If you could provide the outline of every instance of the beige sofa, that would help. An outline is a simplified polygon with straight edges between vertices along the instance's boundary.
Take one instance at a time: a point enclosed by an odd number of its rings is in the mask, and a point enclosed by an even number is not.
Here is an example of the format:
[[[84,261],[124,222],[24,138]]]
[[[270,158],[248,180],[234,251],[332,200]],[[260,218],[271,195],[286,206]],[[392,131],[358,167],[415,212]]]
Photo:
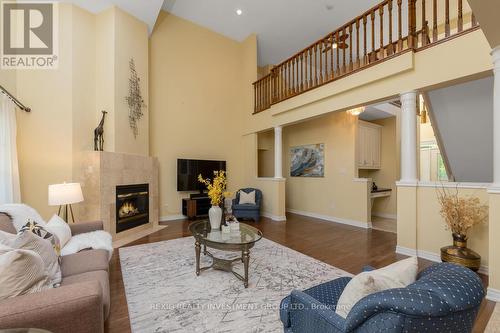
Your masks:
[[[62,256],[61,267],[63,279],[60,287],[36,293],[28,294],[0,301],[0,329],[15,328],[42,328],[54,333],[98,333],[104,331],[104,323],[109,313],[110,301],[107,252],[103,250],[86,250],[72,255]],[[103,229],[102,222],[90,222],[86,223],[69,224],[73,235],[90,231]],[[9,217],[0,212],[0,230],[11,233],[16,232]]]

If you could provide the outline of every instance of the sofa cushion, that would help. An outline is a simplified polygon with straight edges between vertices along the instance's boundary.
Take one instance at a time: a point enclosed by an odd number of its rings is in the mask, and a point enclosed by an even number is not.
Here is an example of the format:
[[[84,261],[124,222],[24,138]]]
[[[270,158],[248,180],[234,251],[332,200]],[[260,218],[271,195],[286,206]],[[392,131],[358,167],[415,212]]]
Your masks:
[[[9,233],[14,234],[17,232],[12,223],[12,221],[10,217],[7,214],[3,213],[0,212],[0,230]]]
[[[95,250],[87,250],[79,252],[74,254],[66,255],[61,257],[61,269],[63,278],[73,275],[79,274],[87,272],[103,270],[104,271],[108,271],[108,254],[106,250],[99,249]]]
[[[44,263],[41,257],[33,251],[20,249],[14,249],[1,245],[0,246],[0,300],[36,292],[50,288],[49,278],[44,267]]]
[[[45,227],[49,232],[57,236],[60,242],[60,247],[63,248],[66,244],[72,237],[71,229],[67,223],[59,216],[54,214],[48,222]]]
[[[59,262],[59,258],[53,248],[52,244],[48,241],[36,235],[28,230],[26,230],[18,234],[17,238],[13,241],[13,248],[18,249],[30,250],[36,252],[40,256],[43,261],[45,265],[45,269],[51,281],[51,285],[58,285],[61,281],[61,272]]]
[[[247,193],[244,191],[240,190],[239,193],[239,200],[238,204],[250,204],[255,205],[255,196],[256,192],[255,191],[251,191],[248,193]]]
[[[418,269],[418,262],[416,257],[412,257],[402,260],[380,269],[360,273],[351,279],[343,291],[338,301],[335,312],[342,317],[346,318],[351,310],[358,301],[369,295],[380,291],[397,288],[405,288],[416,280]]]
[[[232,208],[234,210],[257,210],[258,208],[259,207],[254,204],[235,204],[237,205],[233,205]]]
[[[102,291],[104,316],[106,319],[109,313],[110,305],[110,301],[109,278],[108,273],[102,270],[100,271],[95,271],[78,274],[65,277],[64,278],[60,286],[66,286],[88,281],[98,281],[102,289]]]

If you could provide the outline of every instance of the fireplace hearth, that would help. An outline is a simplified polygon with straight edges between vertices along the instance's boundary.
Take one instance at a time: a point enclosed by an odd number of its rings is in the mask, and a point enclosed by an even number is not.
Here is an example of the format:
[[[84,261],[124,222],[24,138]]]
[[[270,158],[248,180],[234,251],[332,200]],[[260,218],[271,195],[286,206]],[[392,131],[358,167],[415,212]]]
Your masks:
[[[145,224],[149,223],[149,184],[139,184],[135,185],[122,185],[116,186],[116,231],[117,233]]]

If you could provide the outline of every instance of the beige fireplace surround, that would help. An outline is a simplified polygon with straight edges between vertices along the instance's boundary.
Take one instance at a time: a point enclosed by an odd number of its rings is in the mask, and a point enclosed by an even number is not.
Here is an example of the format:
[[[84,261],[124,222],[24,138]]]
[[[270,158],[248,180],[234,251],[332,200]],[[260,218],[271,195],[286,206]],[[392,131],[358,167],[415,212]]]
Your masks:
[[[156,158],[146,156],[109,152],[84,152],[79,156],[81,169],[79,173],[85,200],[79,207],[79,216],[81,220],[102,220],[106,231],[111,233],[114,243],[123,243],[123,241],[131,241],[144,236],[159,229],[159,203],[158,182],[159,166]],[[149,223],[117,233],[116,228],[116,187],[121,185],[145,184],[149,184]]]

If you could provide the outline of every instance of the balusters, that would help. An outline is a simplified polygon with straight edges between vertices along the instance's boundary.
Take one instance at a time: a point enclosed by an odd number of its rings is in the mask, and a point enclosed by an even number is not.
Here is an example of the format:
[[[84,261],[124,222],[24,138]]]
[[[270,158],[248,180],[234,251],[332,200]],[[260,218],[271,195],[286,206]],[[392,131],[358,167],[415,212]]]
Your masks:
[[[337,29],[335,37],[335,42],[337,43],[336,54],[337,52],[336,62],[336,66],[338,75],[342,75],[342,72],[340,66],[340,45],[339,32]]]
[[[424,0],[422,0],[422,14],[421,21],[422,27],[421,40],[422,46],[423,46],[427,45],[428,39],[427,23],[426,16],[426,1]]]
[[[323,48],[322,52],[324,53],[324,57],[325,69],[324,80],[325,82],[328,81],[329,76],[328,73],[328,46],[327,39],[323,40]]]
[[[394,53],[393,46],[393,15],[392,11],[393,7],[393,0],[388,0],[388,5],[389,25],[389,34],[388,38],[389,38],[388,42],[387,55],[391,55]]]
[[[353,69],[353,43],[352,32],[353,28],[352,24],[353,23],[349,24],[349,71],[352,71]]]
[[[312,54],[313,56],[313,52],[312,48],[309,48],[310,58],[310,69],[309,84],[309,88],[312,88],[313,86],[313,59]]]
[[[364,45],[364,52],[363,61],[363,65],[365,65],[368,63],[367,46],[367,17],[365,14],[363,17],[363,21],[364,39],[363,37]]]
[[[459,32],[463,31],[463,4],[462,0],[458,0],[458,10],[457,27],[457,31]]]
[[[303,51],[300,55],[300,71],[301,69],[300,78],[300,91],[303,91],[304,89],[304,57],[304,53]]]
[[[360,23],[360,19],[356,19],[356,60],[355,67],[356,69],[360,67],[360,50],[359,35]],[[332,66],[333,68],[333,64],[332,62]]]
[[[371,15],[371,43],[372,48],[370,56],[370,62],[374,61],[376,60],[375,47],[375,10],[372,10]]]
[[[317,44],[319,51],[318,57],[319,59],[319,83],[320,85],[323,81],[323,66],[321,45],[322,44],[318,43]]]
[[[433,0],[433,42],[436,42],[438,39],[438,31],[437,12],[437,0]]]
[[[450,35],[450,11],[449,0],[445,0],[445,37],[449,37]]]
[[[317,44],[318,43],[314,44],[314,85],[318,85],[318,75],[317,52]]]
[[[296,87],[295,91],[297,94],[300,90],[299,75],[299,65],[300,61],[299,57],[296,57],[295,60],[296,74],[295,87]]]
[[[379,54],[379,59],[383,59],[385,57],[384,40],[384,31],[383,27],[384,21],[383,17],[384,13],[384,7],[382,4],[379,8],[379,14],[380,20],[379,18],[380,32],[380,42],[379,49],[380,56]]]
[[[398,12],[398,52],[400,52],[403,50],[403,46],[402,27],[402,0],[397,0]]]
[[[293,86],[292,94],[296,94],[297,93],[296,78],[296,58],[293,58],[292,61],[292,88]]]
[[[409,0],[408,5],[409,3],[408,16],[409,14],[408,20],[409,24],[408,41],[408,47],[412,49],[417,47],[415,37],[416,39],[416,0]]]
[[[343,48],[343,55],[342,70],[344,74],[346,71],[346,50],[347,49]],[[345,41],[347,40],[346,32],[346,29],[347,28],[343,27],[342,32],[342,39],[344,40],[343,42],[345,45]]]
[[[331,73],[330,78],[332,81],[335,77],[334,71],[334,54],[335,50],[334,46],[333,46],[335,42],[333,33],[331,34],[329,38],[330,42],[331,42],[330,49],[331,54],[330,63],[330,67]]]

